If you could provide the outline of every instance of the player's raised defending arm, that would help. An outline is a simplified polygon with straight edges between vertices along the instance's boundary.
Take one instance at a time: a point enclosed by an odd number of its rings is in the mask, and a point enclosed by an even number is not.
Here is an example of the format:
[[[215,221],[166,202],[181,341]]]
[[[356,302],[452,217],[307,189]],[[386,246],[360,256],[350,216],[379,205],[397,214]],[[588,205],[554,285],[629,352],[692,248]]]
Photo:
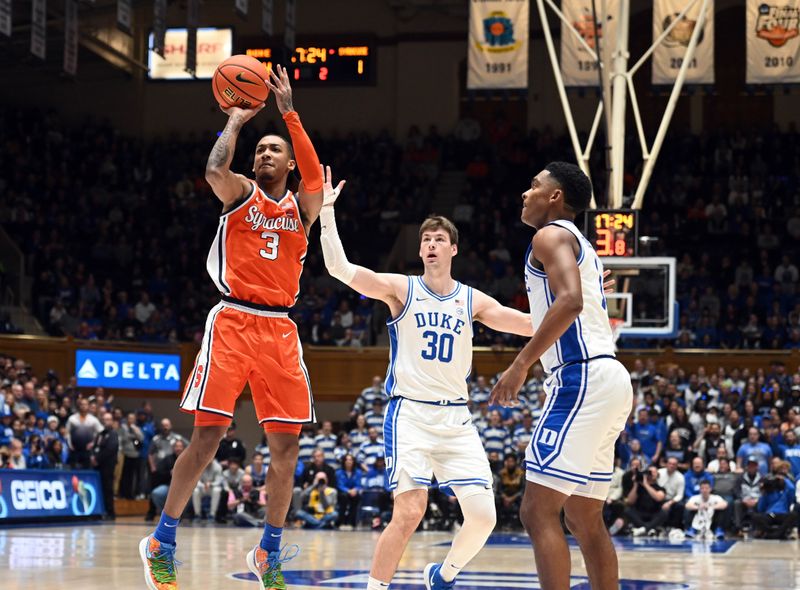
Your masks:
[[[473,318],[494,330],[501,332],[514,334],[527,337],[533,336],[533,330],[529,314],[503,305],[492,297],[476,289],[473,289]],[[606,294],[613,293],[614,280],[604,282],[604,290]],[[604,278],[609,277],[610,271],[604,271]]]
[[[289,131],[296,162],[302,178],[298,198],[304,224],[307,232],[319,216],[323,201],[323,179],[319,158],[311,141],[303,127],[298,114],[294,109],[292,98],[292,90],[288,74],[285,68],[277,64],[266,81],[268,86],[275,95],[277,104]]]
[[[515,309],[501,305],[496,299],[476,289],[473,289],[473,318],[494,330],[501,332],[514,334],[526,337],[531,337],[533,333],[530,315]]]
[[[403,308],[408,292],[408,278],[399,274],[377,273],[364,267],[350,263],[343,248],[336,225],[334,207],[334,203],[346,181],[340,181],[336,188],[333,187],[331,169],[327,167],[324,174],[324,204],[320,212],[321,230],[320,238],[325,264],[330,274],[364,296],[383,301],[389,306],[393,316],[397,315]]]
[[[538,230],[533,239],[533,250],[547,273],[555,300],[545,314],[537,331],[497,382],[491,393],[491,403],[509,404],[514,401],[520,388],[525,381],[530,368],[541,356],[569,327],[575,320],[583,309],[583,302],[580,273],[578,268],[573,245],[575,238],[570,234],[552,225]]]
[[[252,118],[264,107],[263,103],[261,106],[251,109],[232,107],[223,110],[228,116],[228,122],[213,147],[210,154],[206,165],[205,178],[212,188],[215,194],[225,206],[225,210],[248,194],[251,190],[250,182],[245,177],[230,170],[230,165],[232,161],[239,132],[245,123]]]

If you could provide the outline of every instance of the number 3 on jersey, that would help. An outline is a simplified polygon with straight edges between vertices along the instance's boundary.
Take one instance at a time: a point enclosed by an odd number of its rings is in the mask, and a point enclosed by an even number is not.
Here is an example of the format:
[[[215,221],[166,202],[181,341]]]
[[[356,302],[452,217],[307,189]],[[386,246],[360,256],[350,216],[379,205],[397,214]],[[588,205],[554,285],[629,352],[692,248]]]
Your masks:
[[[440,334],[434,331],[428,330],[421,335],[427,339],[427,348],[421,352],[422,358],[426,360],[433,360],[438,358],[439,361],[446,363],[452,361],[454,338],[452,334],[444,333]]]
[[[280,236],[278,233],[270,231],[264,231],[261,235],[262,239],[266,240],[265,248],[259,250],[260,256],[268,260],[273,260],[277,259]]]

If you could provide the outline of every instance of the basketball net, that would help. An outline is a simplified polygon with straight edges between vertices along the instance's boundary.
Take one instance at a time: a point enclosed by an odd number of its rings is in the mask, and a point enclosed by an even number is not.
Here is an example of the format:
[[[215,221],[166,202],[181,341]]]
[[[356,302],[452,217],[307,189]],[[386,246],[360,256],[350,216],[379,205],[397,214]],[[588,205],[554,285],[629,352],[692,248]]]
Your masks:
[[[616,344],[621,334],[622,327],[624,326],[625,321],[620,318],[609,318],[609,323],[611,328],[612,336],[612,340],[615,346],[615,352],[616,350]]]

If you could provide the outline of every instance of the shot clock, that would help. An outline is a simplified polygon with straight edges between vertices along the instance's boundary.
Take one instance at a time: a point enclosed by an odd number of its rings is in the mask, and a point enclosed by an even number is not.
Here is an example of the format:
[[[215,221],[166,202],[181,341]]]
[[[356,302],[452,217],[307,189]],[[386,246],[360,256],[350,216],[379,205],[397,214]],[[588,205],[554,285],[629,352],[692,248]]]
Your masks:
[[[312,43],[296,47],[293,51],[280,47],[263,47],[248,45],[242,52],[265,63],[269,69],[274,64],[279,63],[287,68],[291,81],[300,85],[319,86],[374,85],[374,71],[375,51],[374,44],[366,42],[356,43]]]
[[[636,257],[638,241],[638,210],[603,210],[599,209],[586,211],[585,234],[600,257]]]

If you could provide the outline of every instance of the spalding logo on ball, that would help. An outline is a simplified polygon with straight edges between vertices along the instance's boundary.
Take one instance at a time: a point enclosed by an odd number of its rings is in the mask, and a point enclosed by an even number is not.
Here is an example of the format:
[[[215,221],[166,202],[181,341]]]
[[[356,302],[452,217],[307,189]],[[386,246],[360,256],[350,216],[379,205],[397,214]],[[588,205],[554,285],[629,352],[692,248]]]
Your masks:
[[[222,62],[215,71],[212,80],[212,87],[215,98],[220,106],[225,109],[231,107],[254,108],[265,102],[269,93],[269,89],[263,80],[267,75],[266,65],[254,58],[246,55],[234,55]]]

